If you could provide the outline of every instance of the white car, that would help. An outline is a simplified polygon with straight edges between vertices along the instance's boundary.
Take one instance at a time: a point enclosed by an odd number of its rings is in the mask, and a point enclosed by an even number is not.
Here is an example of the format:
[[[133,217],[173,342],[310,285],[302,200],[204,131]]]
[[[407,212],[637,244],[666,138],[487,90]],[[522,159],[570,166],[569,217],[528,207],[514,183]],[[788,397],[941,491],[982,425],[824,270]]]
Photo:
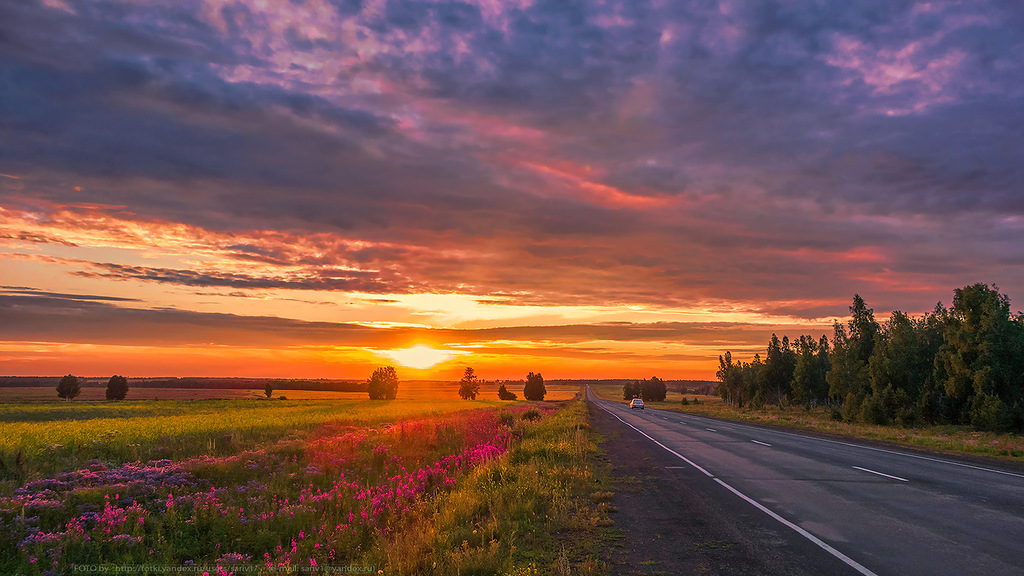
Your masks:
[[[639,409],[644,410],[644,403],[642,399],[638,398],[634,398],[630,403],[630,409]]]

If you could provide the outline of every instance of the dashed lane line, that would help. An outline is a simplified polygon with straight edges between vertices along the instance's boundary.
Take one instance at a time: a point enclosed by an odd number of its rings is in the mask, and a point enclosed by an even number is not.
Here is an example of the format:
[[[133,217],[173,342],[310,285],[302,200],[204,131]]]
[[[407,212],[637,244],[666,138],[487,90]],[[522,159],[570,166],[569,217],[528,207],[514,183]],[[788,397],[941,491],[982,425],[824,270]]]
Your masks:
[[[656,444],[685,462],[730,491],[768,515],[794,531],[849,566],[864,576],[878,576],[875,573],[795,524],[789,521],[715,476],[704,468],[658,441],[635,426],[627,422],[607,408],[598,404],[601,408],[627,426],[633,429]]]
[[[909,482],[909,480],[907,479],[891,475],[861,467],[857,466],[853,466],[852,468],[880,476],[903,482]]]

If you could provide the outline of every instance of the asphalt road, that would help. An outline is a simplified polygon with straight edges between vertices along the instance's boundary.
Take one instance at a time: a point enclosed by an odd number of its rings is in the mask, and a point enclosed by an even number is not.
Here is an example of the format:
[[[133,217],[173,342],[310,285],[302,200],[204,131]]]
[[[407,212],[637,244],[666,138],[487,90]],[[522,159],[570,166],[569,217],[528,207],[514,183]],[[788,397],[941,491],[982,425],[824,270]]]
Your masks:
[[[943,457],[903,452],[861,444],[832,440],[662,410],[630,410],[627,405],[598,399],[588,388],[588,399],[678,458],[679,466],[691,470],[694,476],[714,481],[702,483],[720,499],[740,499],[829,555],[835,562],[835,573],[885,576],[1024,575],[1024,474]]]

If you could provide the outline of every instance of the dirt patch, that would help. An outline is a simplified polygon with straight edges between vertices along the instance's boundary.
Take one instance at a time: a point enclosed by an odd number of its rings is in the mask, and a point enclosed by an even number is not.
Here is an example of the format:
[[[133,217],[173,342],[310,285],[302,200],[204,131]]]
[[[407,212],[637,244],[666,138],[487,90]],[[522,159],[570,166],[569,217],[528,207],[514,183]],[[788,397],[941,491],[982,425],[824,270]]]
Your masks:
[[[787,575],[854,574],[851,569],[745,502],[728,493],[719,485],[591,403],[589,407],[592,425],[605,436],[599,461],[609,473],[606,488],[613,493],[609,503],[616,511],[609,515],[615,523],[606,529],[604,559],[613,575]]]

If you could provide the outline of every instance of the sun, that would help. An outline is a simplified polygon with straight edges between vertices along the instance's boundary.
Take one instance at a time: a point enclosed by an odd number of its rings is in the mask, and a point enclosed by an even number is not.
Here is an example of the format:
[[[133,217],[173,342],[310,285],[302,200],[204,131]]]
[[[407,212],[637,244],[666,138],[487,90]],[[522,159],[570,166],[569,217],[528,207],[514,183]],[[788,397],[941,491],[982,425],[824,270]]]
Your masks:
[[[455,357],[467,354],[469,352],[446,350],[439,350],[420,344],[410,348],[375,351],[379,354],[389,357],[404,367],[416,369],[426,369]]]

